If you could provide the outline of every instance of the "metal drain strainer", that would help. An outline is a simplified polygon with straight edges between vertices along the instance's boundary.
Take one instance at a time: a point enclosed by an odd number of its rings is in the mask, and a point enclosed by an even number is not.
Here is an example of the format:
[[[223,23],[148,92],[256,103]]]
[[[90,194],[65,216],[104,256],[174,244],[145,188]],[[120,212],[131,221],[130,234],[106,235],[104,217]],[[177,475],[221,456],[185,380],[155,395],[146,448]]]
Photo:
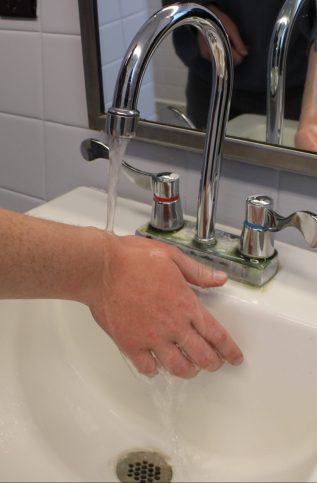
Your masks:
[[[121,483],[153,483],[162,482],[167,483],[171,481],[172,477],[172,469],[161,455],[155,452],[140,451],[129,453],[118,461],[116,469],[117,475]]]

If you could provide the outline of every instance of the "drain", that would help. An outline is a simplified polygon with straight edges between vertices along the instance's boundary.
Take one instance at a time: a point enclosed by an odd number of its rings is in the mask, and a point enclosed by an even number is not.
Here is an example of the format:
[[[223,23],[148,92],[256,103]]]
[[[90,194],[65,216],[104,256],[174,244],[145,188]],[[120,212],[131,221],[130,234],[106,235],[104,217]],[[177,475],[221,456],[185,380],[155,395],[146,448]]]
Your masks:
[[[117,475],[121,483],[153,483],[162,482],[167,483],[171,481],[172,477],[172,469],[161,455],[155,452],[140,451],[129,453],[118,461],[116,469]]]

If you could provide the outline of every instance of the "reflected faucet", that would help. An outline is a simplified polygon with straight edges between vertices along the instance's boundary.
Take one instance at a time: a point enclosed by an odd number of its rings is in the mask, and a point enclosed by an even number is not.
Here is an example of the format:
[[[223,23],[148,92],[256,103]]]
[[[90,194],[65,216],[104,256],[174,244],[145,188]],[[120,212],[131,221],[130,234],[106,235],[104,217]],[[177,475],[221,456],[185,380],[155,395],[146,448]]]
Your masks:
[[[202,246],[212,245],[216,243],[215,230],[215,216],[218,184],[224,136],[231,98],[233,79],[233,65],[230,44],[224,28],[216,16],[208,9],[193,3],[173,5],[162,9],[150,18],[139,31],[132,41],[121,64],[114,96],[113,107],[108,110],[107,121],[107,132],[112,139],[124,137],[129,138],[134,136],[139,113],[137,109],[137,104],[140,87],[146,68],[153,54],[163,39],[177,27],[187,25],[195,27],[202,32],[210,47],[213,67],[212,72],[212,89],[202,167],[197,209],[196,240]]]
[[[281,9],[275,24],[271,38],[268,60],[267,79],[267,112],[266,135],[266,141],[271,144],[282,144],[282,137],[284,114],[285,86],[286,66],[287,56],[290,39],[295,21],[305,1],[306,0],[286,0]]]

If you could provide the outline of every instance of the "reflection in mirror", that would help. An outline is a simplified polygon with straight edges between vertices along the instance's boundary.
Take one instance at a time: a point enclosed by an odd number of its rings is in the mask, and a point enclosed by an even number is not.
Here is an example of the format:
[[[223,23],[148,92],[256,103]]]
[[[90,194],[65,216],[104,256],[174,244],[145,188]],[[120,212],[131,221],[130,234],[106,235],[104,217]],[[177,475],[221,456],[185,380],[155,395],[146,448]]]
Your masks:
[[[203,1],[198,2],[206,5],[221,19],[228,33],[232,46],[233,58],[235,66],[235,79],[227,134],[241,138],[265,141],[266,131],[267,77],[267,58],[273,26],[285,0],[270,0],[255,3],[248,0],[237,0],[233,2],[226,0],[218,0],[217,2]],[[189,26],[176,29],[172,36],[167,37],[155,54],[148,68],[140,90],[139,109],[143,119],[185,127],[193,127],[204,131],[209,108],[211,67],[209,52],[200,33]],[[107,110],[112,103],[113,91],[121,60],[136,31],[141,27],[148,17],[164,6],[175,3],[169,0],[137,0],[112,2],[98,0],[98,10],[100,41],[105,106]],[[306,76],[308,52],[313,36],[312,32],[315,16],[315,1],[296,1],[301,6],[292,31],[286,68],[285,105],[285,117],[282,140],[284,145],[294,147]],[[308,143],[303,132],[297,139],[298,147],[315,150],[312,142]],[[302,131],[306,129],[308,123],[301,120]],[[317,72],[317,64],[313,66]]]
[[[168,36],[158,48],[148,67],[141,86],[138,107],[142,118],[150,121],[165,122],[172,125],[194,127],[186,115],[186,99],[185,95],[187,70],[183,63],[175,54],[172,37]],[[132,39],[137,31],[151,15],[158,11],[162,6],[161,0],[139,0],[110,2],[103,0],[97,0],[98,13],[103,86],[106,111],[112,104],[115,84],[121,61]]]

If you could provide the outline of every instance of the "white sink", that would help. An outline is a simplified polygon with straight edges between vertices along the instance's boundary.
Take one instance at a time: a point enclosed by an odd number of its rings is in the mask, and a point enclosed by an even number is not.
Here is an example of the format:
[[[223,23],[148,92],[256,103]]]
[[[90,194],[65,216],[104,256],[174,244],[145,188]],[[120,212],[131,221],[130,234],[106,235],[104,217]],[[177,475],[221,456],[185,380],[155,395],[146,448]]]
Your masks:
[[[226,130],[226,135],[262,142],[266,142],[266,116],[254,114],[243,114],[232,119],[228,122]],[[295,147],[294,139],[297,130],[298,122],[293,120],[285,119],[283,125],[282,145],[290,147]]]
[[[152,450],[163,454],[174,471],[173,481],[316,481],[313,476],[317,458],[317,315],[316,307],[317,254],[279,243],[277,247],[280,253],[281,269],[273,281],[261,289],[249,287],[230,281],[224,287],[200,295],[206,305],[231,332],[244,351],[245,363],[238,367],[225,366],[216,374],[202,373],[194,380],[184,381],[161,375],[149,382],[132,371],[113,343],[96,324],[85,306],[66,301],[1,301],[0,352],[0,421],[1,481],[118,481],[115,471],[118,458],[129,451]],[[106,210],[106,195],[98,190],[79,188],[34,210],[35,215],[77,224],[103,226]],[[150,207],[120,198],[117,216],[117,233],[133,233],[135,228],[145,222],[150,212]]]

